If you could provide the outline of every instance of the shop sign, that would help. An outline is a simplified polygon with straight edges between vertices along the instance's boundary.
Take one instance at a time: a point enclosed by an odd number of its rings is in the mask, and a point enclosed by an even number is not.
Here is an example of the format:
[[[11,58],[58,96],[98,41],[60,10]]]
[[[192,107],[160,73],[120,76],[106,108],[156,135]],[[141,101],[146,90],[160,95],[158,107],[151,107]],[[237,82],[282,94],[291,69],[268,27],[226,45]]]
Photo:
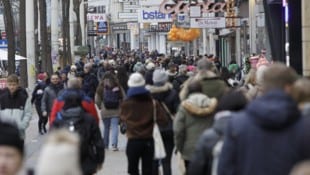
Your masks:
[[[190,23],[191,27],[194,28],[225,28],[226,26],[226,21],[225,17],[215,17],[213,18],[191,18]]]
[[[106,14],[92,13],[88,13],[87,16],[87,20],[90,21],[95,21],[93,22],[102,21],[107,21],[106,16]]]
[[[164,13],[165,14],[171,14],[188,13],[190,8],[188,7],[191,7],[196,6],[201,8],[201,12],[204,13],[215,13],[226,12],[226,3],[224,2],[210,2],[210,0],[205,0],[204,2],[200,2],[195,4],[190,5],[189,3],[183,0],[180,0],[176,2],[178,3],[173,3],[169,0],[163,0],[161,4],[160,5],[160,12]]]
[[[107,34],[108,32],[108,25],[107,21],[99,21],[101,22],[96,22],[97,32],[97,34],[100,34],[98,35],[103,34]]]
[[[124,25],[118,25],[112,26],[112,30],[114,31],[125,30],[129,29],[127,28],[127,24],[122,24]]]
[[[150,25],[149,32],[169,32],[170,28],[171,30],[172,24],[173,23],[167,22],[165,23],[159,23],[155,25]]]
[[[134,20],[138,19],[138,13],[132,12],[134,13],[129,13],[121,12],[119,13],[118,14],[118,18],[121,19],[130,19]]]
[[[170,14],[165,14],[159,11],[158,7],[151,7],[149,8],[142,8],[139,12],[139,20],[137,20],[141,23],[148,23],[165,22],[171,22],[172,20],[172,18]]]

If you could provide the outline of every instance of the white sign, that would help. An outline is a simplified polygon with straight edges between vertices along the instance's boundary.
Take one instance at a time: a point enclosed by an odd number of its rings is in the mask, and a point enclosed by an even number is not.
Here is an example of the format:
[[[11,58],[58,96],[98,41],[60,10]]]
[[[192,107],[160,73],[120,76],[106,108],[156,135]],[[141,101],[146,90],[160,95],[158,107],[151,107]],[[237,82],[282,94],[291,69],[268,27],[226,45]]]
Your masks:
[[[107,21],[106,18],[106,14],[99,14],[93,13],[95,14],[89,13],[87,15],[87,20],[90,21],[98,22],[99,21]]]
[[[158,0],[140,0],[140,5],[145,6],[158,6],[162,3]]]
[[[191,6],[190,9],[190,17],[201,17],[201,10],[200,6]]]
[[[150,23],[167,22],[171,22],[172,20],[172,15],[170,14],[166,14],[162,13],[159,11],[159,7],[152,7],[148,8],[144,7],[146,8],[141,8],[139,11],[139,16],[138,21],[141,23]]]
[[[217,17],[213,18],[191,18],[191,22],[190,20],[191,26],[193,28],[225,28],[226,26],[226,21],[224,17]]]
[[[131,19],[135,20],[138,19],[138,13],[118,13],[118,18],[121,19]]]

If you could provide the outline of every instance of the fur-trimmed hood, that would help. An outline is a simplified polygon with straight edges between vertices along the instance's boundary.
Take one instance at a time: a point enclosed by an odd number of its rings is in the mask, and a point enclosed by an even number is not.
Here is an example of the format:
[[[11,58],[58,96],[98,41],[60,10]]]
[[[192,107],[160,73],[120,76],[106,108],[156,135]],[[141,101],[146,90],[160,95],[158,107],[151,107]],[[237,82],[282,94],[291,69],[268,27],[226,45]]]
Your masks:
[[[181,103],[182,107],[189,113],[195,116],[199,116],[204,117],[209,115],[213,113],[214,112],[218,102],[217,102],[216,98],[210,98],[205,95],[201,93],[192,93],[194,94],[190,94],[188,98]]]
[[[188,92],[188,88],[189,84],[193,81],[200,81],[206,78],[214,78],[218,77],[214,72],[208,71],[202,71],[204,72],[199,72],[195,75],[188,79],[183,83],[183,87],[179,95],[179,96],[181,100],[185,100],[187,98]]]
[[[166,82],[165,84],[161,86],[148,85],[147,84],[145,88],[151,93],[153,94],[154,93],[160,93],[168,91],[172,89],[173,89],[173,85],[169,82]]]

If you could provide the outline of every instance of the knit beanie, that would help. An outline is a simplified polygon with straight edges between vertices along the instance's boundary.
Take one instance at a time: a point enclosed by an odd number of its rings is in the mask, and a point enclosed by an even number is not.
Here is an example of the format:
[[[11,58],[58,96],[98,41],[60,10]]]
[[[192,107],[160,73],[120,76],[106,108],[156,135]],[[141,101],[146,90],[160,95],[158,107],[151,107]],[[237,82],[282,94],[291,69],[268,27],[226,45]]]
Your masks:
[[[0,146],[4,145],[7,146],[13,147],[17,149],[21,154],[22,156],[24,153],[24,142],[21,137],[18,129],[15,125],[1,121],[0,122]]]
[[[140,87],[145,85],[145,81],[143,76],[139,73],[134,73],[130,75],[128,82],[128,86],[131,87]]]
[[[149,62],[148,64],[147,62],[146,68],[147,70],[151,70],[155,68],[155,64],[153,62]]]
[[[36,169],[36,174],[39,175],[82,175],[81,171],[79,147],[79,137],[77,134],[70,132],[66,130],[56,130],[50,134],[47,141],[43,147],[41,151]]]
[[[153,74],[153,83],[156,84],[162,84],[166,83],[168,79],[168,75],[165,70],[161,69],[156,69]]]
[[[41,73],[37,75],[37,79],[40,80],[44,80],[46,76],[45,75],[44,73]]]

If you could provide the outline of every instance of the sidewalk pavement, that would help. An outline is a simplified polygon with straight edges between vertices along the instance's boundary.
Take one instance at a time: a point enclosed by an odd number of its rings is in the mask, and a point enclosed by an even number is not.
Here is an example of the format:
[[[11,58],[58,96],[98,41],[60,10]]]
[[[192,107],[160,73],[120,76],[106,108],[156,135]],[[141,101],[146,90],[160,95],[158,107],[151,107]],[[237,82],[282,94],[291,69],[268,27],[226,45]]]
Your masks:
[[[22,170],[19,175],[25,175],[27,169],[31,169],[35,168],[40,151],[46,139],[47,135],[40,135],[38,132],[38,126],[37,128],[38,118],[36,113],[33,107],[34,114],[29,127],[26,132],[26,141],[25,139],[26,154],[24,166]],[[103,167],[101,171],[96,174],[99,175],[127,175],[127,158],[125,152],[126,144],[127,140],[125,136],[120,134],[119,137],[119,151],[113,151],[110,149],[106,149],[106,153],[105,160]],[[173,175],[179,175],[175,156],[173,158],[172,163]],[[100,122],[101,132],[102,130],[102,122]]]

